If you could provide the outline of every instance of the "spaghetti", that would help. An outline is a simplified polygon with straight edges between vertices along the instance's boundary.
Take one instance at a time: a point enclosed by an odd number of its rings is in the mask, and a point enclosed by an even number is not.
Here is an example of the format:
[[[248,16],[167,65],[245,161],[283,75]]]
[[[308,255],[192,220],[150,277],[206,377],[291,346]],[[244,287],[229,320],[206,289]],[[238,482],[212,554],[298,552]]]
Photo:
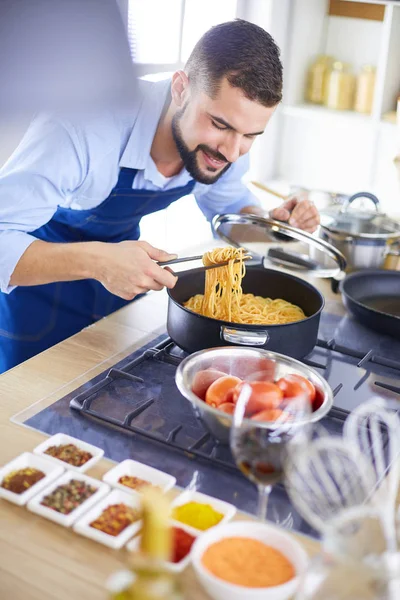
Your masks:
[[[243,259],[245,252],[243,248],[224,247],[215,249],[203,255],[203,265],[208,266],[228,261],[228,265],[206,270],[205,290],[204,294],[197,294],[184,303],[185,307],[201,315],[230,322],[246,324],[283,324],[297,321],[307,318],[301,308],[282,299],[263,298],[250,293],[244,294],[241,284],[246,271]]]

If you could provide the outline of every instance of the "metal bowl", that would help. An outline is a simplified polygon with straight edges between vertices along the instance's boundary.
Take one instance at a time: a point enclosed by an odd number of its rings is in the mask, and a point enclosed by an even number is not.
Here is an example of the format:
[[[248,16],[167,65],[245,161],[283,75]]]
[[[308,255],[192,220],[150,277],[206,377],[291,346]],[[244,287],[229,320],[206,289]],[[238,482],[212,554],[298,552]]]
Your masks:
[[[305,422],[310,423],[317,422],[327,414],[333,405],[333,393],[325,379],[314,370],[295,359],[273,352],[260,349],[233,346],[227,347],[213,348],[199,351],[190,355],[181,362],[176,373],[176,383],[179,390],[184,397],[190,401],[196,414],[202,421],[215,438],[225,445],[229,443],[230,428],[232,423],[232,416],[222,412],[212,407],[193,393],[192,388],[194,378],[197,372],[211,368],[219,369],[229,374],[243,378],[243,365],[248,376],[259,371],[260,360],[274,360],[276,364],[275,379],[292,374],[298,374],[307,378],[321,391],[323,398],[321,406],[305,418]],[[262,425],[269,428],[268,422]]]

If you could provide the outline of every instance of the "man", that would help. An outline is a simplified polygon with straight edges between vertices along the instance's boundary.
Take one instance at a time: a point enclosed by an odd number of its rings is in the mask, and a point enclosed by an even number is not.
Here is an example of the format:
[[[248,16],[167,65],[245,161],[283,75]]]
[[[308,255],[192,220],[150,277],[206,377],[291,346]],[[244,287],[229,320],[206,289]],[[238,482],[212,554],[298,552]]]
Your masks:
[[[174,74],[171,81],[154,83],[144,81],[141,102],[128,114],[122,111],[93,116],[80,123],[60,118],[41,116],[33,122],[21,143],[0,174],[0,372],[5,370],[69,336],[122,306],[142,292],[175,286],[176,277],[156,263],[174,256],[138,240],[140,217],[165,208],[180,197],[193,193],[201,210],[209,221],[216,213],[241,212],[263,214],[258,201],[240,181],[248,166],[247,154],[255,138],[263,133],[282,97],[282,69],[278,49],[270,35],[258,26],[238,20],[214,27],[202,37],[191,54],[185,69]],[[292,200],[273,212],[274,217],[310,231],[318,226],[318,212],[309,202]]]

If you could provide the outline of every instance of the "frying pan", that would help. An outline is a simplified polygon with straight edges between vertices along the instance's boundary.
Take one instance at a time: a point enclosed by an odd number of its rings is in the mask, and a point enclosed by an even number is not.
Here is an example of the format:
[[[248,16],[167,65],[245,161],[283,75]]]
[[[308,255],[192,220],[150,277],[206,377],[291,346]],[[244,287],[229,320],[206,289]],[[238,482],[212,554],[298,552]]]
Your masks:
[[[340,289],[345,306],[352,313],[356,319],[366,326],[377,331],[400,339],[400,272],[387,270],[372,270],[367,269],[349,275],[340,283]]]

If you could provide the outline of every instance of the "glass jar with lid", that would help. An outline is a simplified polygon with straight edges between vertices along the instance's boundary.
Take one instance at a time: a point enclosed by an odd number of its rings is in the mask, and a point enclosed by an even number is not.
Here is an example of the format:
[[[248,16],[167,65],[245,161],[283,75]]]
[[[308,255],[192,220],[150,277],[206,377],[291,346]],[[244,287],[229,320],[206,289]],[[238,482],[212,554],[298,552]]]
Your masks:
[[[364,65],[357,79],[357,83],[356,90],[354,108],[356,112],[367,114],[371,114],[372,110],[375,86],[376,70],[374,66],[370,65]]]
[[[349,64],[339,61],[335,61],[332,66],[327,82],[324,101],[325,105],[329,108],[339,110],[351,110],[353,106],[354,91],[355,85],[355,79]]]
[[[334,62],[332,57],[327,55],[319,55],[312,64],[309,69],[307,79],[306,94],[306,101],[315,104],[323,104],[324,98],[324,93],[327,81],[333,62]]]

